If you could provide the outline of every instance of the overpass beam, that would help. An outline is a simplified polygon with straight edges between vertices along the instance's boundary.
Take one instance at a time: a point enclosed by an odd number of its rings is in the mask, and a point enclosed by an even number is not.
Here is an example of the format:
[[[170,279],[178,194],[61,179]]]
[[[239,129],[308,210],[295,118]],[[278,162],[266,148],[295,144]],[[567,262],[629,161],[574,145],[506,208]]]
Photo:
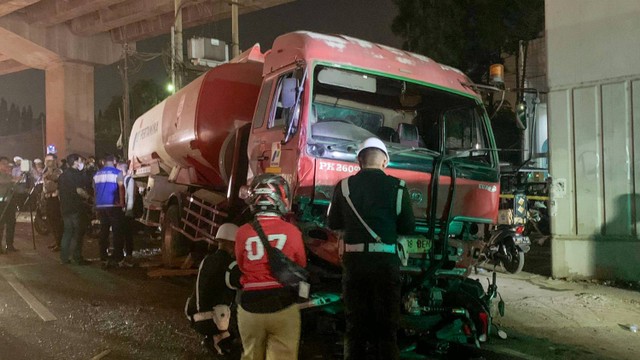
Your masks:
[[[46,101],[46,144],[53,144],[57,147],[59,156],[64,157],[72,153],[77,153],[84,156],[95,153],[94,116],[94,70],[92,66],[78,63],[66,62],[59,62],[48,67],[45,71]]]

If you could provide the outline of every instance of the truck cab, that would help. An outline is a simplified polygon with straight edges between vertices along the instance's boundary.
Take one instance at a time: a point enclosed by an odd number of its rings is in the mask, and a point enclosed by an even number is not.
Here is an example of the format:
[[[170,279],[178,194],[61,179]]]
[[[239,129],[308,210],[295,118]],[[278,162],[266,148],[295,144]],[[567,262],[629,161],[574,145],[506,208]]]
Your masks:
[[[342,179],[358,172],[359,168],[355,154],[358,144],[368,137],[376,136],[385,142],[390,154],[390,163],[385,172],[406,181],[418,226],[417,232],[425,235],[448,215],[448,236],[461,239],[478,232],[479,224],[494,223],[497,217],[499,186],[499,171],[497,154],[488,118],[479,95],[471,90],[469,79],[458,70],[438,63],[426,57],[345,36],[324,35],[307,32],[295,32],[277,38],[271,51],[266,54],[262,85],[253,118],[248,147],[249,177],[267,172],[280,174],[289,181],[295,195],[294,204],[295,219],[303,230],[305,240],[325,260],[337,265],[339,261],[335,236],[323,228],[326,212],[335,185]],[[446,163],[438,173],[437,191],[441,201],[430,209],[431,187],[434,168],[443,159]],[[429,242],[413,241],[413,250],[418,252],[427,250]],[[439,218],[430,224],[429,213],[435,214]]]

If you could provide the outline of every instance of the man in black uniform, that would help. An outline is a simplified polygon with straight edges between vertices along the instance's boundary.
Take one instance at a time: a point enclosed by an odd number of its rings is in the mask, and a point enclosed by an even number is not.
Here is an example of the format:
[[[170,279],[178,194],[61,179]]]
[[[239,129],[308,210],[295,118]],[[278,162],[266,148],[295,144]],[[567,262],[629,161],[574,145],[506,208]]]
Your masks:
[[[64,226],[63,236],[61,243],[60,260],[62,264],[69,264],[71,255],[75,264],[82,265],[88,264],[88,261],[83,258],[82,253],[83,237],[87,227],[87,212],[89,196],[88,192],[87,183],[82,172],[84,165],[84,160],[79,154],[72,154],[67,157],[68,168],[59,177],[59,194]]]
[[[375,358],[387,360],[399,358],[399,351],[396,342],[400,308],[400,262],[397,252],[397,234],[410,234],[414,231],[415,223],[408,192],[403,181],[385,174],[383,170],[390,160],[384,143],[377,138],[368,138],[360,146],[357,154],[361,169],[357,174],[341,181],[334,190],[328,217],[328,224],[330,228],[344,231],[343,282],[343,292],[346,318],[345,359],[366,359],[367,341],[375,350]]]

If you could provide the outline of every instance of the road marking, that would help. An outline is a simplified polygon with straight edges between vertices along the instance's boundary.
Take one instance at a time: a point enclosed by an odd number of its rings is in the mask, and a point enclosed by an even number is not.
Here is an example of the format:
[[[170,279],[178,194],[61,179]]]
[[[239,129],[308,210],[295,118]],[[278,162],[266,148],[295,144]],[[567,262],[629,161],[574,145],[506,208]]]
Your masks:
[[[99,360],[103,358],[112,352],[110,351],[112,350],[108,349],[91,358],[90,360]]]
[[[25,263],[9,265],[4,265],[0,266],[0,269],[8,269],[16,267],[29,266],[38,265],[43,263],[37,263],[33,262],[35,263]]]
[[[4,272],[0,272],[2,276],[23,299],[31,308],[35,312],[39,315],[44,322],[58,320],[43,304],[38,301],[36,297],[23,286],[16,278],[15,274]]]

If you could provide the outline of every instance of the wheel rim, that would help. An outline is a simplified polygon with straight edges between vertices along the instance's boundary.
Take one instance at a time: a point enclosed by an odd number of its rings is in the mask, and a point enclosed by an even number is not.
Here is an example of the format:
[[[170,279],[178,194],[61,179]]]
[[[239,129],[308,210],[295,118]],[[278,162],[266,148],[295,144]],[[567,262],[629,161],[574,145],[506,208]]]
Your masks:
[[[509,260],[503,263],[504,268],[510,273],[514,273],[519,272],[522,268],[523,264],[520,263],[523,259],[521,255],[521,251],[516,245],[511,245],[506,247],[507,252],[507,256]]]

